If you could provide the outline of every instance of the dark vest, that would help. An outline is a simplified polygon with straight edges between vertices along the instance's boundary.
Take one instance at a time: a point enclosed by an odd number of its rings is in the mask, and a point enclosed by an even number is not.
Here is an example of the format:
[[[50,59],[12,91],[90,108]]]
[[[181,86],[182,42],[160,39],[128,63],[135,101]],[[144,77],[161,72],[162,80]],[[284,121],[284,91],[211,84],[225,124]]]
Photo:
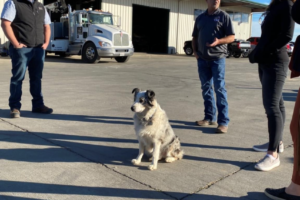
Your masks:
[[[34,47],[42,45],[45,41],[44,36],[44,27],[45,9],[43,5],[35,0],[33,4],[30,2],[26,0],[13,0],[16,10],[16,16],[14,20],[11,25],[14,33],[19,43],[22,43],[29,47]]]

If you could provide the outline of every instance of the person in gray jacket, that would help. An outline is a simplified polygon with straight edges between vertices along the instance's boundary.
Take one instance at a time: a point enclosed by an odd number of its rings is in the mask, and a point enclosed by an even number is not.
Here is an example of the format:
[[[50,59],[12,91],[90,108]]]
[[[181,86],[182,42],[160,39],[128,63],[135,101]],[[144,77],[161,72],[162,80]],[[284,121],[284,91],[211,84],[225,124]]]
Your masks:
[[[16,118],[20,117],[22,89],[22,83],[24,79],[27,67],[28,67],[30,82],[30,92],[33,98],[32,103],[32,112],[36,113],[49,114],[53,112],[53,110],[45,106],[42,93],[42,74],[44,65],[45,51],[49,43],[51,32],[49,24],[51,23],[49,15],[43,5],[36,0],[8,0],[5,4],[1,16],[1,26],[6,36],[10,40],[9,52],[12,62],[12,76],[10,86],[10,93],[9,104],[11,112],[10,114],[12,118]]]

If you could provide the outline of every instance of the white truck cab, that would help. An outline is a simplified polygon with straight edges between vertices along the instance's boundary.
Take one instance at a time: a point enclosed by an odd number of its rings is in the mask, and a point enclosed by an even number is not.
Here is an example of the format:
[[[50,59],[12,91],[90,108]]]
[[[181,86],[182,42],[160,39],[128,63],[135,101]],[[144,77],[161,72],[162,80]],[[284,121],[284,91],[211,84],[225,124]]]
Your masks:
[[[98,10],[76,10],[72,12],[72,8],[68,4],[68,14],[60,18],[60,22],[51,22],[51,37],[49,45],[46,51],[64,56],[65,55],[81,55],[84,61],[90,63],[95,63],[101,58],[113,58],[118,62],[124,62],[128,61],[129,57],[133,55],[134,50],[130,35],[119,28],[120,24],[118,24],[119,19],[111,14],[111,13]],[[49,6],[48,9],[53,12],[53,6]]]

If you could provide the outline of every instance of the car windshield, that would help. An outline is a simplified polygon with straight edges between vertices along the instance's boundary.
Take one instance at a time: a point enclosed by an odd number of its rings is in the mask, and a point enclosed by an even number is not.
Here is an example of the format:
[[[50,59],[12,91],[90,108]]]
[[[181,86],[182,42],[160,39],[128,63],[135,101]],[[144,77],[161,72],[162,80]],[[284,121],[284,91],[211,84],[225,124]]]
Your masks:
[[[90,15],[89,13],[89,22],[92,24],[104,24],[113,25],[113,20],[111,15],[95,14],[91,13]]]

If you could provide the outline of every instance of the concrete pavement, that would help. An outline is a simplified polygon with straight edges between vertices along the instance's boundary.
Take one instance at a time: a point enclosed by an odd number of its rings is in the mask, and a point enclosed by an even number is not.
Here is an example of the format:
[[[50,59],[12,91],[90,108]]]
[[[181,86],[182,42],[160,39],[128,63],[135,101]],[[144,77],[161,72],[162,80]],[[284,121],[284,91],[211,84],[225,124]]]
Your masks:
[[[285,101],[287,115],[284,133],[285,152],[281,156],[281,166],[268,173],[254,171],[253,165],[265,155],[251,150],[253,145],[268,142],[267,121],[263,108],[261,97],[261,87],[258,79],[257,66],[249,64],[245,58],[236,59],[232,58],[227,60],[226,78],[231,120],[228,134],[214,134],[215,127],[194,127],[194,121],[203,118],[203,103],[195,58],[184,56],[135,54],[128,63],[121,64],[109,59],[104,59],[93,65],[83,63],[78,57],[62,58],[51,56],[46,59],[43,82],[43,92],[46,105],[55,109],[52,115],[31,114],[31,97],[29,91],[28,76],[23,83],[21,119],[10,119],[8,106],[10,70],[10,60],[4,57],[0,61],[0,200],[48,199],[55,200],[116,199],[211,199],[221,200],[234,199],[267,199],[263,193],[266,187],[280,188],[289,185],[292,172],[293,151],[289,125],[299,85],[299,79],[291,80],[287,78],[283,94]],[[160,162],[156,171],[150,171],[146,168],[150,163],[146,160],[139,166],[133,166],[130,161],[138,154],[138,146],[133,127],[131,107],[133,97],[131,91],[136,87],[154,90],[159,103],[167,113],[174,131],[181,139],[186,154],[183,160],[170,164]]]

